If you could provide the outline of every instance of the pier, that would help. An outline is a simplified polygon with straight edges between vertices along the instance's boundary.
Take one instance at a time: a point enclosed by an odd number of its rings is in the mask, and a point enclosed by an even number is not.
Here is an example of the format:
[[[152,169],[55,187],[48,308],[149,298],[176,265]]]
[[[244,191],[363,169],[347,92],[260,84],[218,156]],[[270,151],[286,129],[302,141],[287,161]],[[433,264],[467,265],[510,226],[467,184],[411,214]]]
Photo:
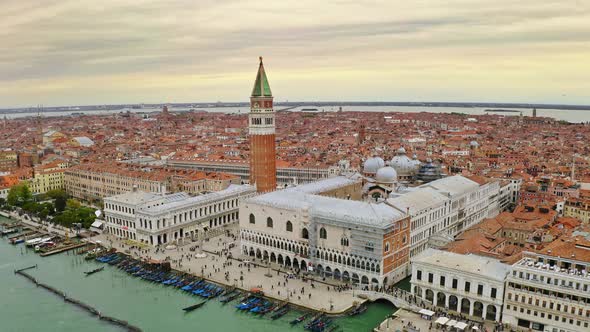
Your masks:
[[[64,299],[64,301],[68,302],[86,311],[92,315],[97,317],[101,320],[107,321],[111,324],[132,332],[139,332],[143,331],[140,328],[130,324],[126,321],[118,319],[114,317],[103,315],[95,308],[85,303],[73,298],[67,296],[65,292],[59,290],[49,285],[40,282],[35,278],[26,272],[24,271],[32,269],[37,267],[37,265],[33,266],[13,271],[14,273],[20,275],[24,277],[33,283],[38,287],[41,287],[47,290]]]
[[[62,247],[61,247],[51,251],[45,252],[40,254],[41,257],[44,257],[60,253],[78,248],[83,247],[87,245],[87,243],[76,243],[68,246]]]

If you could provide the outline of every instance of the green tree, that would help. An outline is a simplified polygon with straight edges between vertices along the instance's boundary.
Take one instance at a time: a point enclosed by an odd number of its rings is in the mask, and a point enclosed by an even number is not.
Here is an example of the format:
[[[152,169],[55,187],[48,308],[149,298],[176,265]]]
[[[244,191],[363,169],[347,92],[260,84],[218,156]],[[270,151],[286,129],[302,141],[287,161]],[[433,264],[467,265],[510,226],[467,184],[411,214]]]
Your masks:
[[[67,193],[64,190],[58,189],[47,191],[46,196],[54,200],[55,211],[56,210],[60,212],[61,212],[65,210],[68,197]]]
[[[66,209],[71,210],[77,210],[81,208],[81,203],[75,199],[68,199],[66,203]]]
[[[14,206],[23,206],[25,203],[33,201],[33,196],[27,184],[28,183],[22,183],[12,187],[9,191],[7,198],[8,204]]]
[[[37,203],[33,201],[28,201],[30,202],[27,202],[22,205],[22,209],[26,212],[30,214],[35,214],[39,211],[40,205]]]

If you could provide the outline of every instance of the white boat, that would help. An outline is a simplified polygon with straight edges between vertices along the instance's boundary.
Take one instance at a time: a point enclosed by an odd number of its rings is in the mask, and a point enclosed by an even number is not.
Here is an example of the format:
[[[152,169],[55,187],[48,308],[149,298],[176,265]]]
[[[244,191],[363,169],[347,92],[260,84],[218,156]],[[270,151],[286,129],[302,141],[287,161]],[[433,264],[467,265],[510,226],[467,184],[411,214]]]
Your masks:
[[[38,238],[27,241],[25,243],[26,246],[32,247],[36,245],[41,244],[41,243],[50,241],[52,238],[50,237],[46,237],[48,238]]]
[[[36,244],[40,242],[42,238],[32,238],[34,239],[26,240],[25,243],[27,246],[31,246]]]

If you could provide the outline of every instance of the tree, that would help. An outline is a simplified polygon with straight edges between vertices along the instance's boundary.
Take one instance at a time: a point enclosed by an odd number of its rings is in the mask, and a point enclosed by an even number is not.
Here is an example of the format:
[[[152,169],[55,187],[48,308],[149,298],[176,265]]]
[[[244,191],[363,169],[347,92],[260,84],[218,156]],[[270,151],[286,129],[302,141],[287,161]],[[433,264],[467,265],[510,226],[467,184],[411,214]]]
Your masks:
[[[54,202],[55,208],[56,210],[60,212],[64,211],[66,207],[67,199],[66,197],[57,197]]]
[[[81,203],[75,199],[68,199],[66,203],[66,209],[71,210],[77,210],[81,208]]]
[[[46,196],[49,197],[54,200],[54,204],[55,208],[58,212],[61,212],[65,210],[68,197],[67,193],[63,190],[59,189],[54,189],[56,190],[51,190],[46,193]]]
[[[12,187],[9,191],[7,198],[8,204],[14,206],[23,206],[25,203],[33,201],[33,196],[27,184],[28,183],[22,183]]]

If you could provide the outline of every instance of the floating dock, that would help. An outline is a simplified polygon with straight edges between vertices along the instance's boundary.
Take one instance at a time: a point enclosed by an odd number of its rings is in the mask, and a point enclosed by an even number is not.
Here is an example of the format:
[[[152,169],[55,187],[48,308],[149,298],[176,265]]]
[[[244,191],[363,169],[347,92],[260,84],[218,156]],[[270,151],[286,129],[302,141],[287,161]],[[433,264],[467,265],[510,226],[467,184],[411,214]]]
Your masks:
[[[57,248],[53,250],[46,252],[41,253],[40,256],[43,257],[44,257],[60,253],[74,249],[82,247],[87,245],[87,243],[77,243],[68,246]]]

